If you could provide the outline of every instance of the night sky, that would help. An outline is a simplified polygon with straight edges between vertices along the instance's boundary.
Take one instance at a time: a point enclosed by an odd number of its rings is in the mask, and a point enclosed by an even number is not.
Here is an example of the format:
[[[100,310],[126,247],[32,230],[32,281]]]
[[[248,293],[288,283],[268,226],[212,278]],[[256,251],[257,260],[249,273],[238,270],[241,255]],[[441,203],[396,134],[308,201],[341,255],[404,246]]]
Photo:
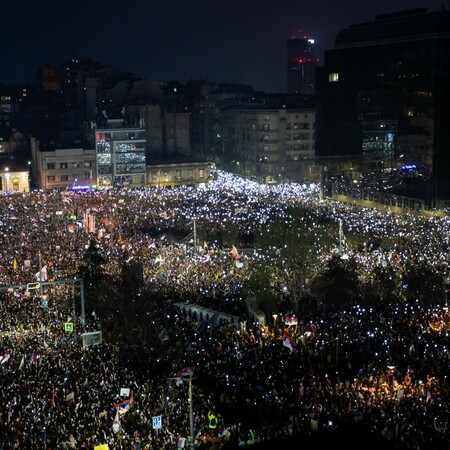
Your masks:
[[[383,0],[373,1],[351,0],[190,0],[17,0],[1,2],[0,51],[0,83],[24,83],[33,80],[38,69],[46,64],[56,66],[71,58],[89,58],[134,74],[138,77],[161,81],[177,80],[184,83],[192,79],[208,79],[214,82],[233,82],[249,84],[255,89],[271,93],[286,91],[286,42],[288,37],[307,35],[315,40],[318,50],[318,57],[322,60],[324,50],[332,48],[337,33],[349,25],[374,20],[376,15],[422,7],[434,12],[443,6],[450,10],[450,0]]]

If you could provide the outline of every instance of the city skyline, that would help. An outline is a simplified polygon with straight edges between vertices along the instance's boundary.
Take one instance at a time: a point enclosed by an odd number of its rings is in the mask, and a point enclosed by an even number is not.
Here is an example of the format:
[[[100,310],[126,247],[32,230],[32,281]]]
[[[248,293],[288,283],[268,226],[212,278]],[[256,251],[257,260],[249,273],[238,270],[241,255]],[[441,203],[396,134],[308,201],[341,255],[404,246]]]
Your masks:
[[[449,0],[397,0],[365,4],[352,0],[344,0],[338,3],[325,0],[309,3],[293,0],[286,0],[276,3],[271,0],[233,0],[210,2],[204,0],[188,3],[171,0],[160,3],[138,0],[125,4],[116,0],[97,0],[84,4],[70,0],[63,3],[49,0],[39,3],[29,0],[5,4],[0,37],[3,43],[1,54],[0,83],[17,84],[33,81],[38,69],[46,64],[57,66],[72,58],[88,58],[143,78],[165,82],[175,80],[185,83],[192,79],[208,79],[214,82],[239,83],[252,85],[253,89],[268,92],[287,92],[287,39],[306,35],[315,39],[319,66],[323,65],[323,51],[333,48],[335,36],[343,29],[354,24],[373,21],[377,15],[424,7],[431,11],[450,7]]]

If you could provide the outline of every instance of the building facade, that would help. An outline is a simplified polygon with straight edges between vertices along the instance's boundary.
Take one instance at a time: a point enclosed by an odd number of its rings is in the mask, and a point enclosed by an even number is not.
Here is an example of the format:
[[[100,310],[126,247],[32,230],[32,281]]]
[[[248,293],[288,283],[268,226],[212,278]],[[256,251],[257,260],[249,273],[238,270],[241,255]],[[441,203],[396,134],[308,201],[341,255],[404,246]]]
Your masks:
[[[100,189],[106,189],[121,186],[142,187],[146,186],[146,158],[145,147],[146,149],[145,129],[138,127],[125,127],[122,120],[108,120],[107,127],[101,128],[94,128],[96,159],[96,172],[97,187]]]
[[[64,148],[55,144],[42,146],[38,140],[31,138],[31,151],[32,155],[31,168],[31,175],[34,183],[38,189],[48,190],[57,189],[71,189],[75,187],[95,188],[97,183],[96,178],[96,160],[95,149],[88,149],[73,146]]]
[[[30,188],[29,177],[29,168],[25,167],[22,167],[13,161],[6,159],[1,158],[0,161],[0,192],[5,193],[12,193],[29,192]]]
[[[223,151],[236,166],[234,170],[246,176],[262,180],[267,179],[279,182],[286,180],[297,182],[310,181],[314,167],[315,143],[315,113],[313,109],[232,109],[223,109],[221,118]]]
[[[305,36],[300,38],[292,37],[287,40],[287,85],[288,93],[294,94],[313,95],[315,92],[315,72],[317,64],[317,59],[315,53],[315,43],[314,39]]]
[[[425,182],[416,183],[415,194],[426,199],[428,207],[434,207],[443,200],[450,199],[449,171],[450,167],[450,104],[449,100],[450,78],[450,11],[429,12],[424,8],[377,16],[373,22],[353,25],[340,32],[335,41],[335,47],[325,52],[324,66],[317,69],[316,88],[317,101],[316,116],[316,156],[356,156],[365,159],[381,159],[396,158],[400,164],[414,164],[421,167]]]
[[[211,179],[211,163],[204,161],[191,158],[174,158],[176,159],[153,160],[147,167],[147,187],[164,187],[173,188],[181,186],[192,187],[200,187],[208,183]]]

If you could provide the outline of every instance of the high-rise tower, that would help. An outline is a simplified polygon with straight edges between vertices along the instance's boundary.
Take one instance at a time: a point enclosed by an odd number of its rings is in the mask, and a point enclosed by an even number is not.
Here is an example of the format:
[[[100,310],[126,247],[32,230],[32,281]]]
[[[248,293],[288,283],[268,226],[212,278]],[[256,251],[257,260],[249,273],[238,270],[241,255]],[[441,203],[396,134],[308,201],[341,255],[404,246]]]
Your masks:
[[[307,95],[311,95],[315,93],[315,77],[316,61],[314,39],[305,36],[300,38],[290,37],[287,42],[287,55],[288,59],[287,70],[287,85],[288,93],[295,93]]]

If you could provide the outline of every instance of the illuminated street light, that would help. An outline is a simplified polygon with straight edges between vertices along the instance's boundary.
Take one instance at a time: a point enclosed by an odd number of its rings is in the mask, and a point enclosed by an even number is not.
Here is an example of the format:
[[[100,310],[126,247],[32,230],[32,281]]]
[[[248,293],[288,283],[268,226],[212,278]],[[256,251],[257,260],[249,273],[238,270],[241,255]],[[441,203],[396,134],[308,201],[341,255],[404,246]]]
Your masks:
[[[8,182],[10,174],[9,173],[9,169],[10,168],[6,167],[4,169],[5,174],[4,172],[5,178],[5,187],[4,191],[7,191],[8,189]]]

